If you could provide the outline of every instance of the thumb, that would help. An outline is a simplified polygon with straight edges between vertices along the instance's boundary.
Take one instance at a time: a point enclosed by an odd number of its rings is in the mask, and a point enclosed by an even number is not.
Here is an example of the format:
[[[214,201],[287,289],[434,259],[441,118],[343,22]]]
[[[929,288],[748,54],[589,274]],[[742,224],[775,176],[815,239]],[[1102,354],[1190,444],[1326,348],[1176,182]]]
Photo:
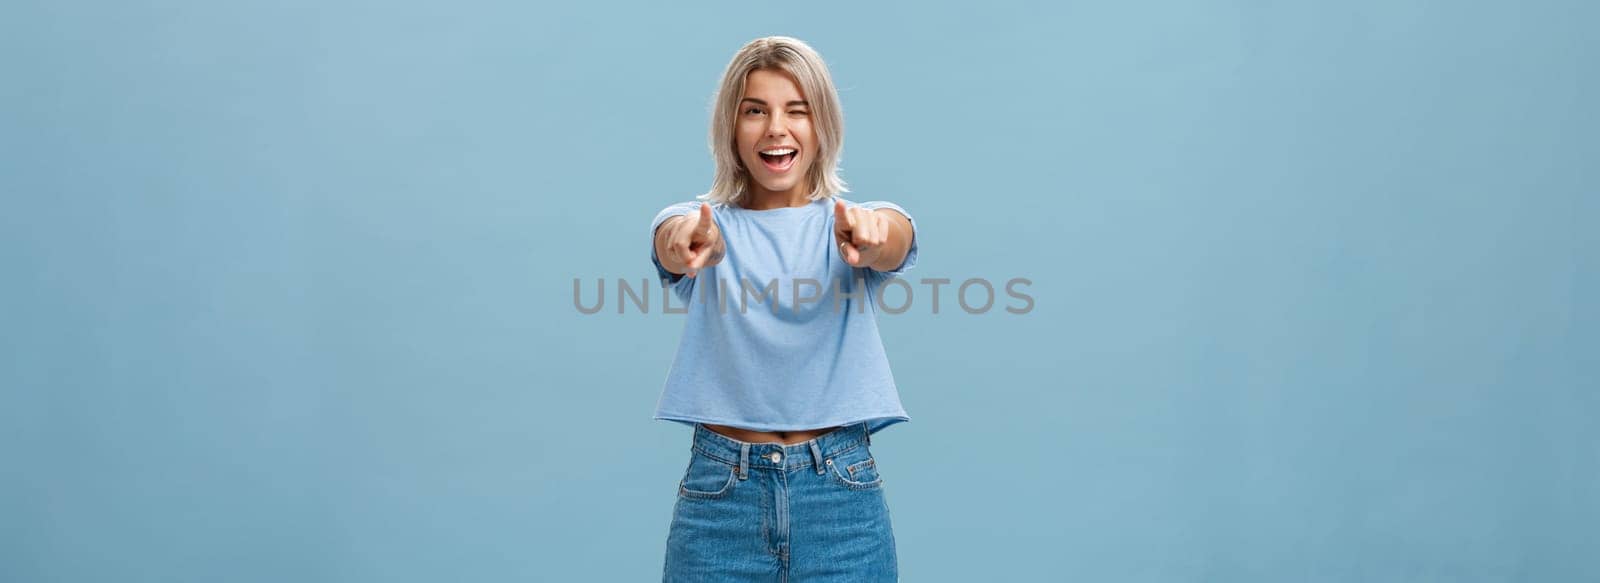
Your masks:
[[[841,258],[848,264],[854,267],[859,265],[861,259],[859,250],[851,243],[847,241],[839,241],[838,248]]]

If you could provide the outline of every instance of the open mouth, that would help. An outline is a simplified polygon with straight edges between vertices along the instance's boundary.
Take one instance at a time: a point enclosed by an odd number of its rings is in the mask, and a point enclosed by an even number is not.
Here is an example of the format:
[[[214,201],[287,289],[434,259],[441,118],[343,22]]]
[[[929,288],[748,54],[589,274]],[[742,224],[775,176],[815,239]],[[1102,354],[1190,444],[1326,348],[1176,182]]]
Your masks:
[[[760,151],[759,154],[763,162],[770,170],[780,173],[785,172],[790,169],[798,155],[798,151],[793,148],[774,148]]]

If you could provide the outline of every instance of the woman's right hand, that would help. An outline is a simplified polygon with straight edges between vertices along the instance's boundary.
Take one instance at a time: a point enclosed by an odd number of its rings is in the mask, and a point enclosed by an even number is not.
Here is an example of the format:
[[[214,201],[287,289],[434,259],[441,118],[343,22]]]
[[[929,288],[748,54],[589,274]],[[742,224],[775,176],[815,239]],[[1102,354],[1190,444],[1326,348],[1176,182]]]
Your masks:
[[[720,231],[713,219],[710,204],[702,203],[697,213],[691,213],[672,218],[663,224],[657,239],[658,254],[665,268],[672,273],[681,273],[694,278],[699,271],[718,264],[725,253],[725,247]]]

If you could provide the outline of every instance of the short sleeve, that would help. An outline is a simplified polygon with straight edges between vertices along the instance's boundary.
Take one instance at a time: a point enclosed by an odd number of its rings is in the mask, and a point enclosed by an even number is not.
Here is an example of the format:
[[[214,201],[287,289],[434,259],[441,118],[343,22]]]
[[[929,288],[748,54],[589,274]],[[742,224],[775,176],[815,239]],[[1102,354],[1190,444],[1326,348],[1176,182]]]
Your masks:
[[[917,226],[915,218],[903,208],[894,203],[886,201],[869,201],[860,203],[859,207],[873,210],[886,209],[891,209],[905,216],[910,223],[912,230],[912,238],[906,256],[900,265],[894,269],[880,273],[885,276],[895,276],[900,275],[915,266],[917,258],[918,248]]]
[[[665,269],[656,253],[655,246],[655,238],[658,228],[667,220],[675,216],[680,216],[696,212],[701,204],[698,200],[673,204],[659,211],[653,219],[649,233],[650,237],[649,245],[651,261],[655,268],[658,276],[658,280],[665,280],[681,298],[686,299],[695,278],[689,278],[681,274],[675,274]]]

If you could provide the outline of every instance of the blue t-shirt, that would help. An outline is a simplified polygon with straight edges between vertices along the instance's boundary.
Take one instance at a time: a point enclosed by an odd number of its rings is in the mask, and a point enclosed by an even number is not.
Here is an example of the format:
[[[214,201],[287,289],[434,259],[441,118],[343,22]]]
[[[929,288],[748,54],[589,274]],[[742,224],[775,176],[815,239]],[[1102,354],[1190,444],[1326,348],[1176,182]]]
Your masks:
[[[876,325],[883,282],[915,266],[917,250],[914,218],[891,202],[844,203],[849,207],[894,209],[911,220],[913,235],[906,259],[890,273],[849,265],[842,259],[833,234],[834,198],[825,198],[800,206],[755,211],[735,205],[712,203],[712,213],[727,250],[721,262],[692,278],[666,271],[654,253],[654,234],[663,221],[674,216],[698,212],[699,200],[674,204],[657,213],[651,227],[651,259],[660,277],[669,281],[675,300],[667,306],[676,312],[687,308],[685,328],[653,418],[690,424],[703,422],[763,431],[803,430],[867,422],[869,434],[909,418],[901,404]]]

